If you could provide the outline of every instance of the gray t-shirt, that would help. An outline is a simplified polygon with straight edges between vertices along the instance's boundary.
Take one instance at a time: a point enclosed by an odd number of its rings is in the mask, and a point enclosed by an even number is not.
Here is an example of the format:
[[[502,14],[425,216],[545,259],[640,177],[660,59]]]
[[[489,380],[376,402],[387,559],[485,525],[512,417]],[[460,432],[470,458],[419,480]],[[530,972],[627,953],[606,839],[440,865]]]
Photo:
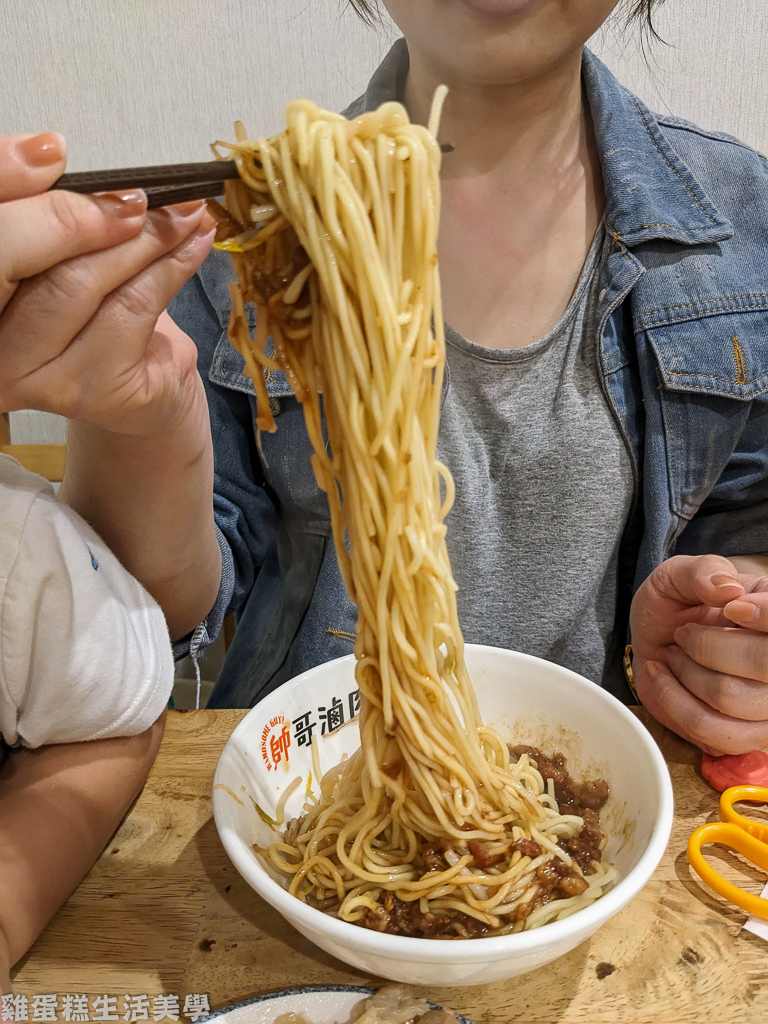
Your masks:
[[[523,651],[559,663],[619,693],[621,670],[618,657],[606,664],[606,652],[617,648],[612,641],[616,606],[618,549],[631,504],[633,485],[630,457],[599,382],[596,349],[596,305],[605,235],[602,225],[595,237],[573,297],[558,324],[543,339],[522,349],[494,350],[470,342],[449,328],[446,332],[448,385],[441,416],[437,454],[460,483],[448,520],[447,544],[458,592],[459,617],[465,640]]]

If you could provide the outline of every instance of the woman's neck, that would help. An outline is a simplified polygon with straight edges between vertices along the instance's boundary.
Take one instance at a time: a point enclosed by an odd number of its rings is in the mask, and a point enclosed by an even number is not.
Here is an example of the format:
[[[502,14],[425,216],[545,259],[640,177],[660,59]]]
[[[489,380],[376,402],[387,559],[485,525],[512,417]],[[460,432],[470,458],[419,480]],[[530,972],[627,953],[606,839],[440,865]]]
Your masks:
[[[440,83],[448,85],[450,91],[444,107],[439,134],[440,142],[450,149],[443,162],[443,180],[482,177],[497,184],[535,178],[542,173],[557,176],[573,166],[583,145],[587,112],[582,98],[581,77],[581,49],[570,55],[567,60],[544,72],[534,79],[507,85],[491,85],[457,80],[443,69],[431,67],[429,61],[411,48],[411,61],[406,87],[405,102],[413,120],[426,124],[434,91]]]
[[[566,62],[532,80],[505,86],[491,86],[451,79],[442,68],[432,69],[413,52],[404,98],[413,119],[426,123],[434,90],[443,80],[451,91],[446,99],[439,135],[441,144],[451,147],[443,159],[441,174],[442,194],[439,252],[445,316],[456,330],[480,344],[500,349],[520,348],[544,336],[559,319],[571,298],[603,211],[604,200],[600,162],[588,107],[581,90],[581,54],[579,50]]]

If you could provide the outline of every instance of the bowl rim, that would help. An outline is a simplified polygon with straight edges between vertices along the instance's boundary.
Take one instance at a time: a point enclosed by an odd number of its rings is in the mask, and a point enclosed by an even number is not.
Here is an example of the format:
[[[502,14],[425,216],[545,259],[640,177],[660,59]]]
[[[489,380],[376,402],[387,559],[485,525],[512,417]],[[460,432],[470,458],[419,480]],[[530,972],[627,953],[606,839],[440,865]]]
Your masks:
[[[234,829],[224,823],[219,809],[224,806],[224,794],[217,787],[227,749],[247,730],[249,717],[260,709],[258,704],[248,712],[233,730],[219,757],[213,781],[213,805],[214,819],[222,844],[237,870],[253,889],[293,924],[294,920],[311,936],[317,933],[342,946],[394,960],[414,960],[433,963],[470,963],[485,962],[519,954],[531,954],[567,941],[580,933],[589,934],[623,908],[645,885],[658,865],[668,844],[674,817],[674,797],[668,768],[656,743],[647,728],[615,697],[597,684],[564,667],[529,654],[485,645],[465,644],[465,649],[480,654],[485,652],[502,653],[532,664],[542,665],[589,693],[590,697],[611,710],[635,735],[652,765],[659,798],[659,812],[647,845],[637,863],[615,886],[593,903],[569,916],[531,930],[503,935],[441,941],[376,932],[328,915],[293,896],[271,877],[257,855],[255,865],[259,880],[258,888],[251,876],[254,871],[253,853]],[[282,688],[330,666],[354,662],[354,653],[314,667],[282,684],[267,696],[278,693]]]

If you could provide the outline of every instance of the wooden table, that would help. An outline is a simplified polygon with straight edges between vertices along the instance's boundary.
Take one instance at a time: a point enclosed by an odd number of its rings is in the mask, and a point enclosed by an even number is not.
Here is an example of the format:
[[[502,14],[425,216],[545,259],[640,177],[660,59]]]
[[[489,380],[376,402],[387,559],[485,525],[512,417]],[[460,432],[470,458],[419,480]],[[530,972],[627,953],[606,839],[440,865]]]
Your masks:
[[[178,994],[207,993],[212,1008],[297,984],[367,984],[378,980],[343,965],[302,938],[240,878],[219,842],[211,811],[212,776],[222,746],[245,712],[237,711],[171,712],[161,752],[144,791],[93,870],[15,971],[15,991],[31,997],[42,993],[116,995],[121,1021],[124,995]],[[689,869],[684,849],[693,827],[716,815],[717,798],[697,773],[699,754],[637,710],[659,743],[670,768],[676,796],[676,818],[669,847],[653,879],[638,897],[588,941],[553,964],[523,977],[483,987],[434,990],[425,994],[464,1013],[478,1024],[651,1024],[768,1022],[768,944],[740,929],[745,916],[703,887]],[[758,872],[731,862],[726,869],[754,892],[762,886]]]

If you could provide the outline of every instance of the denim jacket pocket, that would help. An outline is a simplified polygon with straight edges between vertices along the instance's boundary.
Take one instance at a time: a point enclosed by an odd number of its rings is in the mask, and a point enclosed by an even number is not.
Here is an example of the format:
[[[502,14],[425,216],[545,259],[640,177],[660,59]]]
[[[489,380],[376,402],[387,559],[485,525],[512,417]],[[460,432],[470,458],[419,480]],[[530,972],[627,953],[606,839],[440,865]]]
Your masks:
[[[657,359],[664,387],[674,391],[716,395],[743,400],[768,392],[768,311],[762,310],[713,316],[656,326],[648,329],[648,336]]]
[[[267,370],[265,376],[271,410],[278,428],[274,433],[262,432],[259,447],[264,477],[278,499],[284,516],[289,517],[295,528],[323,536],[331,535],[330,514],[326,495],[317,486],[311,464],[313,449],[306,429],[303,411],[282,371]],[[252,381],[244,374],[244,359],[233,347],[224,331],[216,347],[209,374],[211,382],[249,395],[255,417],[255,395]]]
[[[647,330],[647,336],[656,359],[660,378],[659,393],[665,437],[672,510],[685,519],[692,518],[720,479],[726,474],[737,443],[747,423],[755,401],[768,394],[768,311],[752,311],[748,313],[727,314],[661,325]]]
[[[212,383],[252,396],[255,394],[252,382],[245,373],[245,363],[243,357],[231,345],[227,334],[232,305],[229,292],[230,284],[234,277],[229,256],[226,252],[214,251],[197,274],[210,304],[221,326],[222,333],[216,346],[208,375]],[[292,391],[284,373],[280,371],[267,371],[265,375],[268,394],[277,400],[292,397]],[[245,307],[249,331],[253,334],[256,324],[256,311],[251,303]]]
[[[255,397],[253,383],[245,373],[245,362],[241,354],[232,345],[225,329],[216,346],[209,373],[209,379],[214,383]],[[278,408],[273,407],[273,415],[279,410],[279,400],[293,397],[293,392],[283,370],[265,370],[265,379],[267,390],[271,400],[277,400]]]

